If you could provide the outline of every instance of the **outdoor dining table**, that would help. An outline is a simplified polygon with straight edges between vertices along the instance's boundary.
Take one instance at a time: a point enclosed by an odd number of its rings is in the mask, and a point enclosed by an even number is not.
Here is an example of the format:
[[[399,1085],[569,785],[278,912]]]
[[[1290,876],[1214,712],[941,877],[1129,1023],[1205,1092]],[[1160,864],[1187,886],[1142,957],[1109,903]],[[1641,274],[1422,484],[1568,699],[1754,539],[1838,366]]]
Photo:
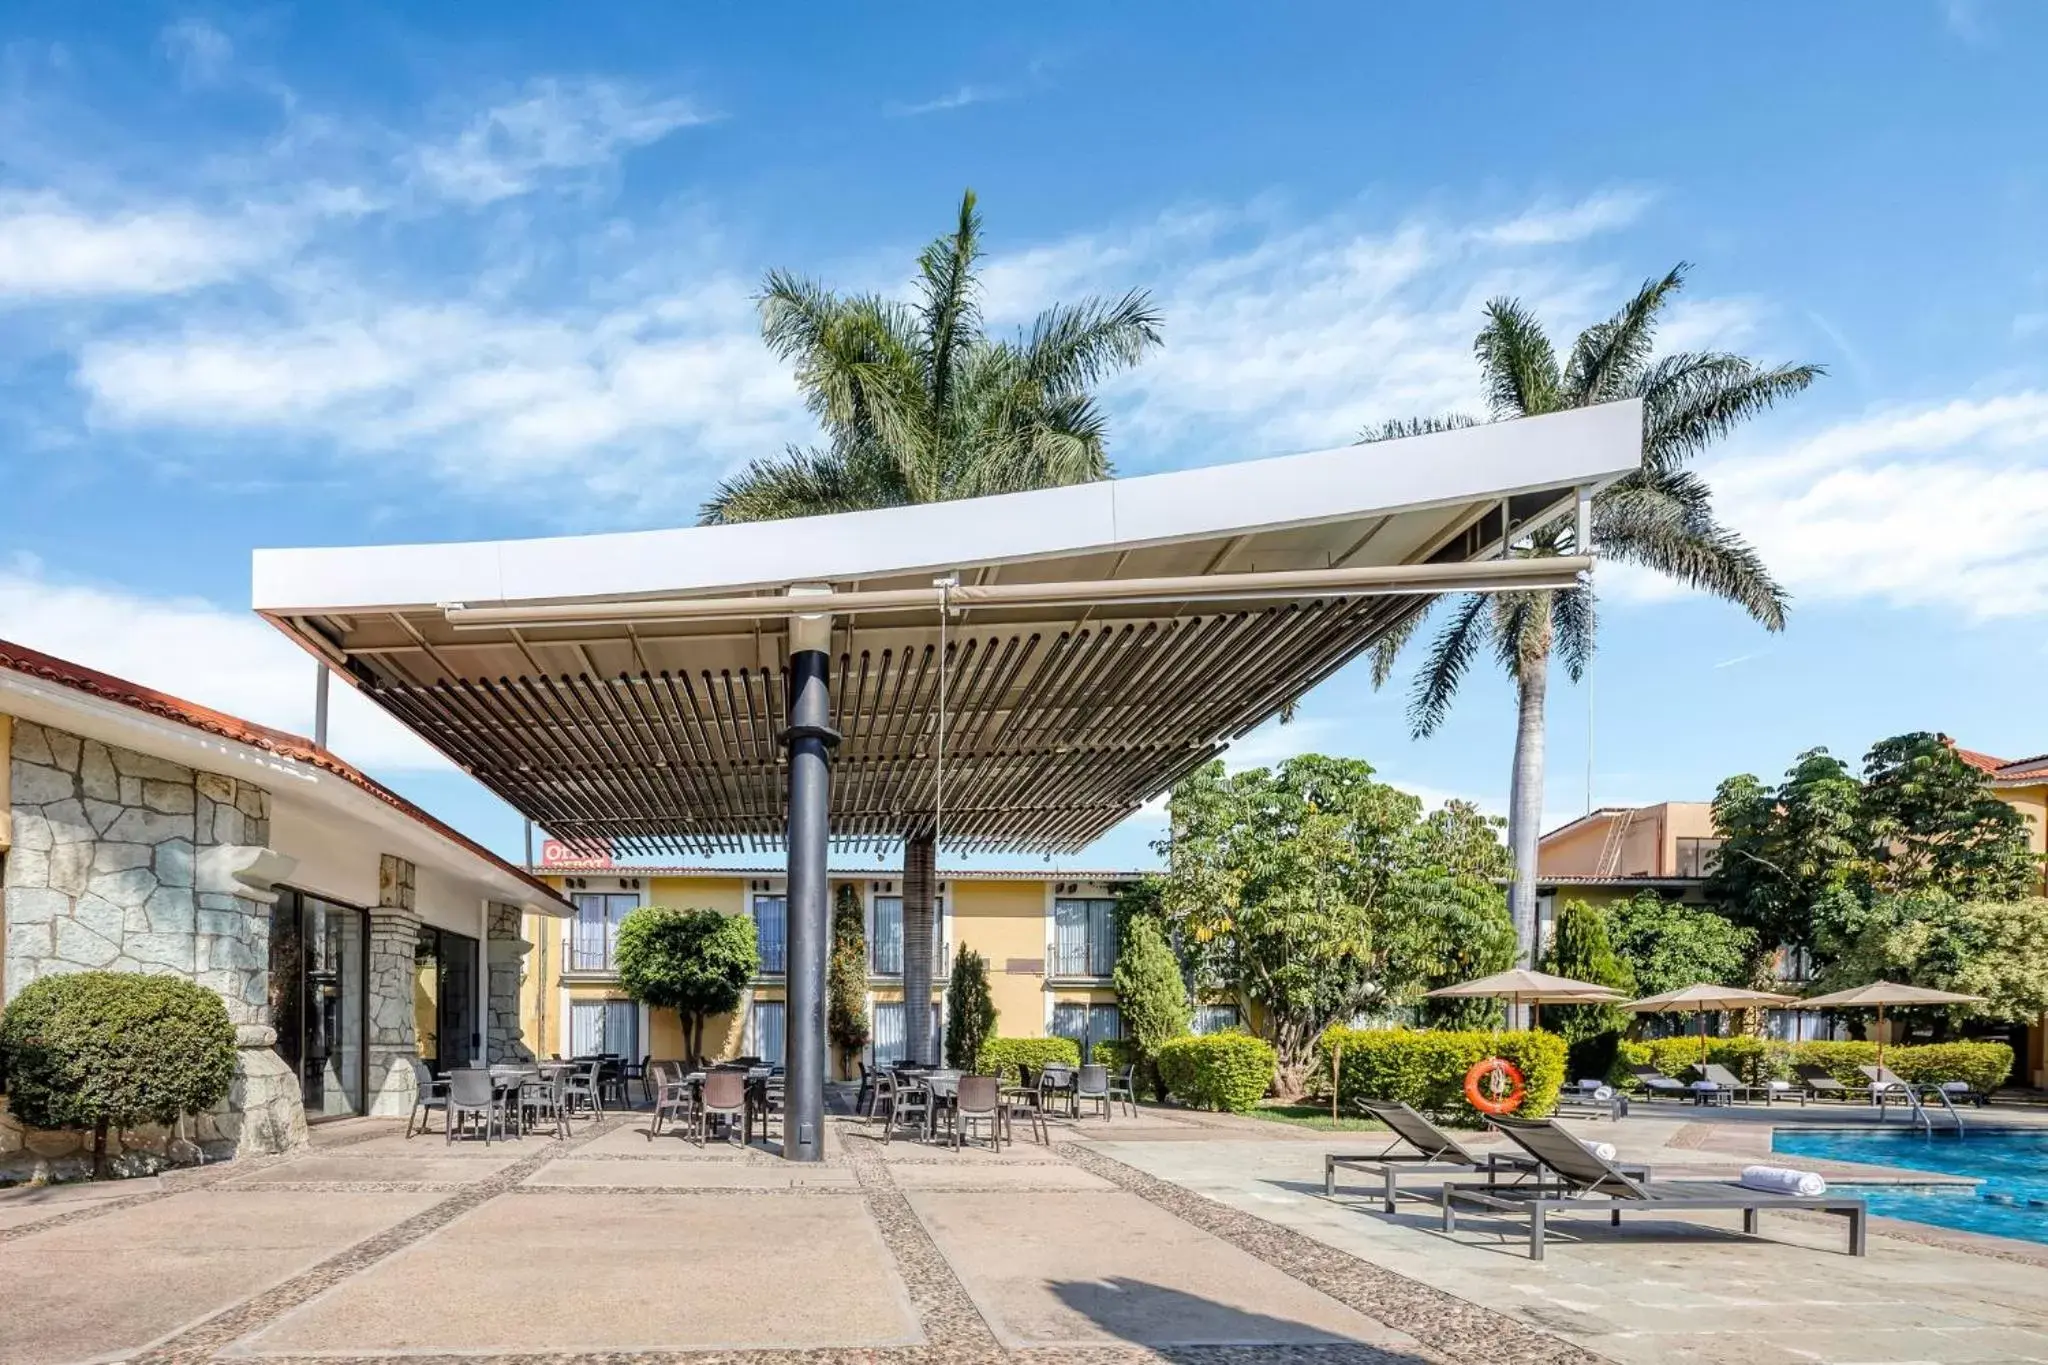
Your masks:
[[[766,1117],[767,1084],[773,1073],[773,1068],[767,1066],[749,1067],[746,1072],[746,1096],[749,1109],[761,1112]],[[684,1075],[680,1080],[690,1088],[693,1109],[702,1103],[702,1088],[708,1072],[704,1070],[695,1070]]]

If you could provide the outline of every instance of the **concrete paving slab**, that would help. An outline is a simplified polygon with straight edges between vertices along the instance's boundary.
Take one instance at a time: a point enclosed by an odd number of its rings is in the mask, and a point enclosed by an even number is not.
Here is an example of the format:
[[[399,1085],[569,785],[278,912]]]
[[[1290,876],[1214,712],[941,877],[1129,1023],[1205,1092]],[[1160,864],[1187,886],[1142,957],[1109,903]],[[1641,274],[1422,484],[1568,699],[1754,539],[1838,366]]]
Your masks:
[[[236,1348],[246,1354],[490,1353],[888,1346],[921,1341],[907,1295],[862,1201],[850,1198],[776,1198],[747,1193],[709,1194],[685,1202],[596,1192],[496,1199],[286,1316]]]
[[[466,1156],[395,1154],[367,1155],[351,1152],[344,1154],[318,1154],[270,1166],[232,1179],[225,1188],[250,1188],[276,1184],[384,1182],[470,1183],[484,1179],[523,1159],[518,1153],[505,1152],[501,1147],[499,1156],[489,1160]]]
[[[162,1189],[157,1177],[37,1186],[22,1186],[0,1190],[0,1229],[22,1226],[115,1200],[157,1193]]]
[[[571,1158],[549,1162],[522,1183],[531,1187],[619,1187],[689,1189],[831,1189],[858,1190],[858,1181],[851,1167],[770,1163],[662,1160],[579,1160]]]
[[[752,1150],[714,1137],[700,1146],[677,1129],[666,1126],[661,1134],[650,1137],[648,1123],[644,1117],[604,1134],[578,1148],[579,1153],[605,1155],[647,1156],[652,1155],[709,1159],[744,1160],[769,1154],[758,1142]]]
[[[438,1131],[405,1138],[401,1129],[362,1141],[336,1145],[316,1145],[321,1154],[353,1157],[374,1156],[447,1157],[488,1160],[532,1155],[548,1142],[548,1136],[536,1135],[516,1139],[494,1140],[487,1144],[477,1139],[462,1139],[449,1144]]]
[[[1414,1349],[1415,1342],[1131,1194],[1074,1192],[1020,1199],[1013,1193],[954,1193],[923,1190],[907,1198],[1002,1344],[1015,1348],[1098,1346],[1125,1342],[1149,1347],[1361,1343],[1389,1349]]]
[[[425,1208],[442,1195],[202,1190],[187,1192],[82,1222],[27,1235],[0,1247],[0,1359],[11,1365],[51,1365],[125,1354],[218,1312]]]
[[[941,1190],[971,1188],[995,1188],[1025,1190],[1114,1190],[1110,1183],[1065,1162],[1037,1164],[897,1164],[890,1166],[890,1176],[903,1190]]]

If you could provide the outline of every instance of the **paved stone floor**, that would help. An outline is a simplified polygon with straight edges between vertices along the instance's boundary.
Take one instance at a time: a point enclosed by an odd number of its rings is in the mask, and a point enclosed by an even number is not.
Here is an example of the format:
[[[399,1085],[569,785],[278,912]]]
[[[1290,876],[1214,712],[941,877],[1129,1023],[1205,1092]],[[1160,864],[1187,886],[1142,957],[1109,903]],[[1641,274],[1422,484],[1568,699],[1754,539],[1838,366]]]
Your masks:
[[[1523,1259],[1520,1238],[1478,1220],[1447,1237],[1419,1212],[1386,1217],[1360,1192],[1321,1197],[1322,1153],[1362,1143],[1261,1121],[1147,1110],[1141,1118],[1056,1125],[1053,1145],[955,1151],[896,1141],[835,1119],[825,1165],[795,1169],[763,1150],[649,1137],[641,1114],[580,1126],[571,1140],[449,1145],[372,1120],[321,1127],[307,1152],[132,1182],[0,1192],[0,1363],[19,1365],[433,1361],[537,1364],[1006,1361],[1379,1362],[1895,1362],[2048,1361],[2048,1261],[2013,1243],[1948,1239],[1881,1225],[1864,1260],[1843,1256],[1840,1224],[1779,1216],[1754,1240],[1706,1217],[1687,1224],[1567,1225],[1541,1265]],[[1719,1171],[1755,1157],[1768,1130],[1676,1114],[1643,1114],[1598,1133],[1672,1174]]]

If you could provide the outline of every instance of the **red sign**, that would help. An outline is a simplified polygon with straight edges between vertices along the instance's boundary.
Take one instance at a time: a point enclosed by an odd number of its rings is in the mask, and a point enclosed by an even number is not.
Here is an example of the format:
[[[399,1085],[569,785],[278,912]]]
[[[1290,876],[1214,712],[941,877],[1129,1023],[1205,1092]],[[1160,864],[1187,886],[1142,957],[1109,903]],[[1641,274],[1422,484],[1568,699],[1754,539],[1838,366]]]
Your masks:
[[[614,864],[612,856],[608,849],[594,853],[584,853],[561,841],[551,839],[543,841],[541,848],[541,868],[553,870],[592,870],[613,868]]]

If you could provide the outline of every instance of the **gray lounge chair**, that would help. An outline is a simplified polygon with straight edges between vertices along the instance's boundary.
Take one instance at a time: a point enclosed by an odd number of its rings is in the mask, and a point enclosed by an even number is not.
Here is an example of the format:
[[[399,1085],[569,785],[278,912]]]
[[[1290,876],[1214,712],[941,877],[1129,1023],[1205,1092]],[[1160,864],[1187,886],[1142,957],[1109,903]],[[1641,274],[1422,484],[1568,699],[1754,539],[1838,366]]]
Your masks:
[[[1491,1123],[1556,1177],[1507,1186],[1446,1183],[1439,1194],[1445,1232],[1455,1231],[1458,1207],[1467,1206],[1488,1213],[1530,1219],[1529,1255],[1532,1260],[1543,1260],[1547,1215],[1553,1212],[1607,1211],[1612,1225],[1619,1226],[1623,1209],[1663,1212],[1741,1210],[1744,1233],[1756,1235],[1761,1212],[1767,1209],[1817,1211],[1845,1216],[1849,1222],[1848,1255],[1865,1255],[1867,1207],[1863,1199],[1830,1194],[1813,1197],[1756,1191],[1728,1181],[1652,1181],[1636,1178],[1586,1148],[1578,1139],[1551,1121],[1496,1117]]]
[[[1693,1092],[1685,1083],[1667,1075],[1650,1065],[1633,1065],[1627,1068],[1631,1077],[1650,1098],[1691,1098]]]
[[[1694,1065],[1702,1080],[1715,1086],[1718,1091],[1729,1092],[1732,1096],[1746,1102],[1761,1094],[1768,1099],[1769,1093],[1765,1087],[1750,1085],[1721,1064],[1708,1062]]]
[[[1811,1063],[1801,1063],[1794,1066],[1794,1073],[1804,1093],[1813,1098],[1849,1100],[1865,1095],[1867,1091],[1846,1086],[1823,1066]]]
[[[1375,1154],[1330,1154],[1325,1156],[1325,1196],[1337,1194],[1337,1173],[1340,1168],[1376,1176],[1381,1180],[1383,1211],[1392,1214],[1399,1194],[1399,1177],[1405,1174],[1484,1174],[1491,1186],[1505,1173],[1517,1179],[1540,1173],[1541,1167],[1533,1158],[1517,1153],[1473,1153],[1405,1103],[1361,1099],[1355,1103],[1361,1111],[1385,1124],[1396,1140],[1383,1151]],[[1627,1169],[1647,1180],[1649,1168],[1630,1165]]]

